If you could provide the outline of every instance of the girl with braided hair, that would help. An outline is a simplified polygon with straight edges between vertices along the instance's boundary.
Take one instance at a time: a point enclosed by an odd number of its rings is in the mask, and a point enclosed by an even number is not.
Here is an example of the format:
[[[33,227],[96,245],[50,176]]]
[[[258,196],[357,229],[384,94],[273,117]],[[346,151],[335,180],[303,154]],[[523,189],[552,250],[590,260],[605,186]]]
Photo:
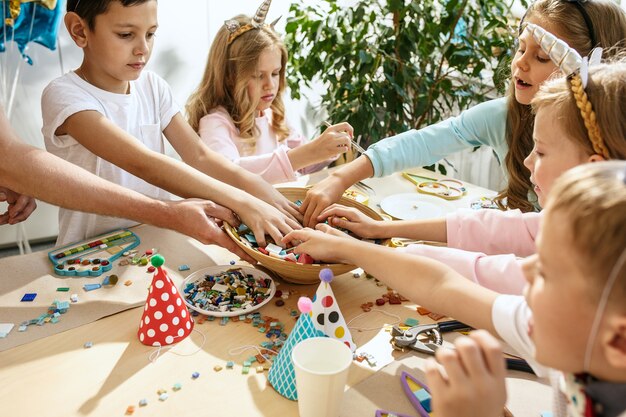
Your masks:
[[[458,116],[419,130],[411,130],[383,140],[371,146],[363,156],[337,170],[310,190],[301,207],[306,225],[311,227],[321,220],[320,213],[331,204],[339,200],[345,189],[360,180],[373,176],[380,177],[415,166],[429,165],[454,152],[482,145],[492,147],[509,182],[497,198],[502,208],[534,211],[536,202],[533,197],[528,171],[522,162],[532,149],[533,118],[530,103],[542,83],[558,70],[532,38],[520,30],[517,50],[511,65],[511,81],[507,97],[481,103],[463,112]],[[564,40],[582,56],[587,56],[594,47],[609,48],[624,42],[626,38],[626,14],[615,2],[608,0],[537,0],[530,5],[520,25],[530,22],[540,26]]]

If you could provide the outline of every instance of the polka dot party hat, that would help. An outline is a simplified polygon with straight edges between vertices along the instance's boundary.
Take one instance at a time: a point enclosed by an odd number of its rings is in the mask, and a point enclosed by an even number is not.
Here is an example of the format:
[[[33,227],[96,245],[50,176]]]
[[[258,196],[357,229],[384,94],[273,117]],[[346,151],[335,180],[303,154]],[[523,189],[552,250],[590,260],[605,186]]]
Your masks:
[[[321,282],[312,301],[311,317],[315,327],[329,337],[334,338],[344,343],[354,352],[356,347],[344,318],[340,310],[330,284],[334,276],[332,271],[327,268],[323,268],[319,274]]]
[[[164,258],[160,255],[154,255],[151,259],[152,265],[157,268],[150,286],[142,318],[139,327],[138,336],[141,343],[151,346],[164,346],[181,341],[190,334],[193,328],[193,321],[181,296],[176,287],[163,268]]]
[[[300,342],[311,337],[325,336],[315,328],[311,320],[310,314],[311,306],[311,300],[306,297],[300,297],[298,303],[298,307],[301,313],[294,327],[273,363],[268,374],[268,381],[275,390],[284,397],[291,400],[297,400],[296,380],[294,367],[291,355],[294,347]]]

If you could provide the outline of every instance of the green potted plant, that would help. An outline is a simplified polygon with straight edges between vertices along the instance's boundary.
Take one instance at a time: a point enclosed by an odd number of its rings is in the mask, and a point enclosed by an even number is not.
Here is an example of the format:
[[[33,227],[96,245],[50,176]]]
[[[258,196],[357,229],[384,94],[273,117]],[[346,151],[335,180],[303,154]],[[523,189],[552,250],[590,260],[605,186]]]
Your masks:
[[[434,123],[477,102],[483,101],[487,95],[497,96],[504,92],[515,37],[510,25],[510,5],[502,0],[381,0],[359,1],[349,7],[343,7],[346,1],[322,0],[314,5],[299,1],[292,4],[286,26],[286,42],[290,51],[288,83],[293,98],[301,99],[301,87],[323,84],[325,91],[321,96],[322,109],[333,122],[347,120],[354,128],[361,145],[365,147],[383,138],[411,129]]]

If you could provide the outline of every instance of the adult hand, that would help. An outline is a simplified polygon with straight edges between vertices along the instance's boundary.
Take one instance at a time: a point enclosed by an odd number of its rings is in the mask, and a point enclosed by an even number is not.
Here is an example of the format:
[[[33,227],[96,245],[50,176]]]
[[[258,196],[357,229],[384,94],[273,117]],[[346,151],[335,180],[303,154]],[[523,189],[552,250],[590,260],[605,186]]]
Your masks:
[[[381,235],[382,231],[378,228],[383,225],[380,221],[374,220],[355,208],[345,206],[338,204],[334,204],[321,212],[316,221],[321,222],[328,218],[331,226],[343,228],[348,230],[363,238],[372,238],[387,237]]]
[[[318,217],[322,211],[332,204],[338,202],[345,190],[345,188],[339,179],[333,176],[329,176],[312,187],[307,193],[302,205],[299,209],[304,216],[303,225],[307,227],[314,227],[318,222]]]
[[[194,199],[185,200],[167,203],[173,205],[175,222],[167,227],[194,238],[205,244],[216,244],[228,250],[251,264],[256,264],[256,261],[243,251],[225,232],[221,227],[221,222],[224,221],[236,227],[239,225],[239,221],[235,214],[230,210],[211,201]]]
[[[293,251],[298,254],[305,253],[309,254],[315,259],[331,262],[350,263],[346,260],[341,258],[336,249],[340,245],[344,245],[356,240],[344,233],[325,224],[318,224],[315,230],[308,228],[292,231],[283,238],[284,243],[292,242],[297,244],[296,249]]]
[[[4,187],[0,187],[0,202],[6,202],[8,205],[8,211],[0,215],[0,225],[7,224],[14,225],[27,219],[37,207],[35,199],[31,197],[17,193]]]
[[[437,362],[431,358],[428,362],[426,368],[426,375],[427,383],[432,391],[432,407],[438,417],[469,417],[473,416],[494,417],[501,417],[506,400],[505,376],[506,372],[505,362],[499,342],[485,330],[478,330],[471,333],[469,337],[456,338],[455,349],[440,348],[436,353]]]

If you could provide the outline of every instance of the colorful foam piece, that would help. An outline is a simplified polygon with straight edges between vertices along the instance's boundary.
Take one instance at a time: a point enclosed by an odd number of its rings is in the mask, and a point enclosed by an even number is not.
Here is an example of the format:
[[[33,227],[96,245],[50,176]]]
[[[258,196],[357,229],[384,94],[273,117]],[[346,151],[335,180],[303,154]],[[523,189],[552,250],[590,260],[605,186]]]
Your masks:
[[[163,267],[164,259],[161,255],[154,255],[151,259],[152,265],[157,268],[152,281],[137,334],[141,343],[151,346],[162,346],[181,341],[191,333],[194,323],[181,295]]]
[[[311,306],[312,302],[308,297],[300,297],[298,303],[298,307],[301,313],[293,329],[273,363],[268,375],[268,380],[272,386],[279,394],[288,399],[293,400],[297,400],[297,395],[295,373],[294,367],[291,355],[294,347],[300,342],[309,338],[323,336],[323,333],[316,329],[310,317]]]
[[[420,417],[429,417],[431,411],[431,398],[430,391],[427,385],[408,373],[403,371],[400,378],[402,387],[407,397],[418,413]]]
[[[327,336],[341,341],[349,347],[354,352],[356,347],[344,318],[340,310],[330,284],[334,276],[333,272],[327,268],[323,268],[319,274],[321,282],[313,299],[311,314],[312,320],[316,328]]]

